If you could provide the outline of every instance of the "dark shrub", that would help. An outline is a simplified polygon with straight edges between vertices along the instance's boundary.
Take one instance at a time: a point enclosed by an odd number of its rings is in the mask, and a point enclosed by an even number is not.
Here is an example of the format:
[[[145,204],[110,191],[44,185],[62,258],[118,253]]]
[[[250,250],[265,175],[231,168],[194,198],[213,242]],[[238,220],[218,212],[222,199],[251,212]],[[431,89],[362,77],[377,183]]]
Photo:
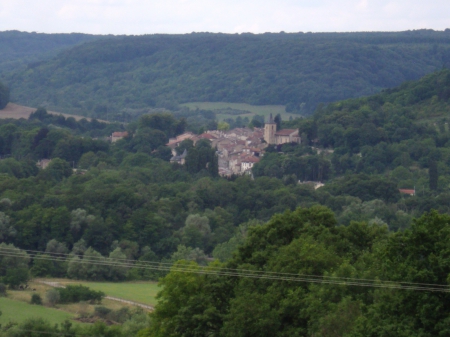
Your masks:
[[[127,320],[131,318],[131,314],[129,309],[127,307],[123,307],[116,311],[111,311],[113,312],[109,313],[108,318],[114,321],[119,323],[123,323]]]
[[[92,290],[85,286],[79,285],[69,285],[65,288],[61,288],[57,290],[60,292],[60,303],[76,303],[82,301],[89,301],[92,303],[100,303],[102,299],[105,295],[102,291],[96,291]]]
[[[95,307],[95,315],[102,318],[106,318],[107,316],[112,310],[103,306],[97,306],[99,307]]]
[[[31,302],[29,303],[37,305],[42,305],[42,299],[40,295],[38,294],[33,294],[31,298]]]

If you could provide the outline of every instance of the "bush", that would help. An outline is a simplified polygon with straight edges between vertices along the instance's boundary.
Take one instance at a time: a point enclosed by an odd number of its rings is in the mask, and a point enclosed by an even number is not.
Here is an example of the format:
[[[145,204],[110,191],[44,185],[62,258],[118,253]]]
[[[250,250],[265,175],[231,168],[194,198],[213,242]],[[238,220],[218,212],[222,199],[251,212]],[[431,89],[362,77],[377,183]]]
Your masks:
[[[15,289],[19,287],[22,284],[27,282],[29,278],[29,273],[27,268],[11,268],[6,271],[6,274],[3,279],[6,284],[11,288],[9,289]]]
[[[50,306],[54,306],[55,304],[59,302],[60,298],[60,292],[56,289],[51,289],[46,292],[45,297],[46,301]]]
[[[82,301],[89,301],[92,303],[100,303],[102,299],[105,295],[102,291],[96,291],[92,290],[85,286],[79,285],[69,285],[65,288],[58,289],[59,291],[61,303],[76,303]]]
[[[2,283],[0,283],[0,297],[2,296],[6,296],[7,294],[6,289],[6,285]]]
[[[107,308],[103,306],[97,306],[99,307],[95,307],[95,315],[102,318],[106,318],[109,313],[111,312],[111,309]]]
[[[127,320],[131,318],[132,314],[131,316],[130,310],[126,307],[123,307],[118,310],[114,311],[113,310],[110,314],[109,312],[108,318],[114,321],[119,323],[123,323]]]
[[[31,298],[31,302],[29,303],[37,305],[42,305],[42,299],[40,295],[38,294],[33,294]]]

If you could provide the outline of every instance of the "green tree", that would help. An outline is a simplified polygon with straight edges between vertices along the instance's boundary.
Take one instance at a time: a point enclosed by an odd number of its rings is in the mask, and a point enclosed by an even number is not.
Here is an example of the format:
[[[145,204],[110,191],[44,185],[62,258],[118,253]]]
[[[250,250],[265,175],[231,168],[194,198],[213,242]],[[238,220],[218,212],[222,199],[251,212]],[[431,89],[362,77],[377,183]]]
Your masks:
[[[29,279],[29,273],[28,268],[12,268],[14,269],[10,269],[6,270],[5,276],[3,278],[3,282],[7,285],[12,289],[16,289],[21,285],[26,283]]]
[[[181,242],[185,245],[194,248],[199,248],[204,250],[208,245],[210,240],[211,230],[209,224],[209,220],[207,217],[196,214],[189,214],[185,222],[185,226],[180,230],[181,236]]]
[[[1,212],[0,213],[0,241],[6,241],[15,237],[17,233],[16,229],[10,223],[10,219],[5,213]]]
[[[207,261],[207,257],[203,251],[197,247],[196,248],[188,247],[187,247],[183,245],[179,245],[176,252],[175,252],[171,255],[171,259],[174,263],[175,262],[183,260],[190,261],[194,261],[199,264],[201,265],[205,265]]]
[[[148,128],[161,131],[168,137],[173,137],[176,135],[184,132],[185,120],[177,121],[172,114],[168,113],[158,113],[154,114],[143,115],[140,119],[139,122],[139,128]]]
[[[85,251],[82,259],[76,256],[73,257],[69,260],[67,273],[70,278],[98,281],[107,280],[108,278],[108,271],[109,269],[107,265],[105,265],[106,259],[99,253],[90,247]]]
[[[144,127],[139,129],[138,130],[132,141],[132,147],[134,151],[141,152],[148,154],[150,154],[156,149],[161,146],[163,146],[167,143],[168,139],[165,133],[161,131],[156,129],[152,129],[148,127]]]
[[[219,291],[216,295],[212,296],[206,288],[207,284],[207,276],[194,273],[200,267],[194,262],[180,261],[173,266],[174,270],[160,281],[162,288],[157,296],[158,300],[158,304],[156,309],[151,315],[151,323],[150,327],[142,332],[142,336],[176,336],[182,334],[188,336],[197,336],[219,335],[221,314],[217,308],[220,308],[226,295],[220,291],[218,286],[211,285],[208,289],[212,291],[215,290]],[[188,268],[191,272],[177,272],[176,268]],[[221,267],[217,263],[214,267]]]
[[[274,121],[276,124],[276,129],[277,131],[281,129],[281,127],[282,119],[280,114],[277,114],[274,119]]]
[[[43,175],[46,179],[51,180],[53,179],[57,181],[60,181],[72,175],[73,171],[70,165],[67,161],[58,158],[54,158],[50,163],[47,168],[42,171],[41,175]]]
[[[108,280],[115,281],[121,281],[125,279],[126,278],[129,267],[120,266],[126,261],[127,257],[122,251],[120,247],[118,247],[113,251],[109,254],[109,256],[108,263],[112,264],[109,266],[108,275]]]
[[[414,221],[410,229],[392,235],[386,245],[379,250],[375,257],[380,262],[374,266],[382,279],[387,279],[393,282],[409,282],[441,285],[448,284],[448,275],[450,274],[448,249],[446,244],[450,238],[449,224],[450,218],[449,214],[440,214],[433,210]],[[356,326],[354,336],[382,336],[386,335],[407,336],[424,336],[428,337],[448,334],[448,310],[450,303],[450,297],[446,294],[439,292],[392,290],[381,289],[374,292],[373,304]]]
[[[221,121],[219,123],[218,121],[217,129],[221,131],[226,131],[230,129],[230,126],[227,122]]]
[[[19,278],[19,283],[12,281],[15,285],[19,285],[21,281],[20,280],[25,279],[23,269],[28,273],[28,269],[29,257],[27,253],[23,251],[11,244],[0,243],[0,251],[6,254],[0,255],[0,277],[8,275],[7,273],[10,272],[8,277],[16,279],[16,275]]]

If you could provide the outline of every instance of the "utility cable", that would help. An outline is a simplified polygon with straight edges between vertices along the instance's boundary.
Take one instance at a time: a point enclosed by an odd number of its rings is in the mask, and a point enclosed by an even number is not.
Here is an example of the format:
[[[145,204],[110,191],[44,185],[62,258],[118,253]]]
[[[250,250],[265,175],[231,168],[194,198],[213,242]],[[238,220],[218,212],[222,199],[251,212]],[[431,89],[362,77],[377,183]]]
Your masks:
[[[252,270],[223,268],[186,266],[169,264],[155,265],[155,263],[142,265],[138,264],[117,261],[103,257],[92,259],[81,259],[78,263],[108,266],[113,267],[134,268],[150,270],[185,272],[209,275],[240,277],[281,281],[332,284],[337,285],[348,285],[368,287],[398,289],[423,291],[446,292],[450,292],[450,288],[446,285],[432,284],[425,284],[409,282],[399,282],[376,280],[349,278],[339,278],[337,277],[328,279],[321,276],[313,275],[307,275],[270,272],[270,273],[261,272],[255,273]],[[47,255],[43,252],[39,252],[40,254],[44,253],[44,255],[32,254],[32,258],[37,259],[62,262],[67,260],[63,257],[51,256]],[[0,255],[20,258],[24,258],[20,251],[13,252],[9,249],[5,252],[3,248],[0,248]],[[136,262],[133,260],[121,259],[123,260]]]
[[[88,258],[81,256],[83,255],[53,253],[31,250],[19,250],[22,252],[28,252],[32,258],[45,260],[60,261],[67,261],[63,256],[83,258],[77,263],[85,263],[107,265],[123,267],[133,267],[141,269],[150,269],[154,270],[155,265],[158,270],[172,270],[173,263],[169,263],[145,261],[141,261],[121,258],[117,259],[113,259],[101,256],[96,258],[92,256]],[[336,280],[344,282],[351,281],[362,282],[360,281],[373,282],[380,282],[396,284],[400,283],[405,285],[439,287],[450,290],[450,286],[435,284],[400,281],[389,281],[359,278],[349,278],[324,275],[323,276],[317,275],[286,273],[266,271],[261,271],[245,269],[236,269],[208,266],[207,267],[199,266],[198,268],[224,273],[234,273],[239,272],[240,275],[244,273],[255,275],[275,276],[292,277],[299,278],[297,277],[311,278],[321,280],[325,279]],[[23,257],[17,250],[17,248],[6,248],[0,247],[0,252],[5,251],[13,251],[20,255],[16,257]]]

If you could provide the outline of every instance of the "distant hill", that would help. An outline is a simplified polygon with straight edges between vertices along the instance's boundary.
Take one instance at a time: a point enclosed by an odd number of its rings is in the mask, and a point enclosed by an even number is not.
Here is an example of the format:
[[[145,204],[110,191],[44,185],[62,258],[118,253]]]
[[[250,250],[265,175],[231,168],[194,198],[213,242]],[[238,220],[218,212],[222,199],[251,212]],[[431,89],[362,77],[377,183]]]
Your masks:
[[[287,111],[306,114],[313,112],[317,104],[370,95],[408,80],[412,80],[450,65],[450,29],[443,32],[422,30],[393,33],[355,33],[235,34],[196,33],[183,35],[150,35],[107,38],[86,43],[61,52],[54,58],[5,75],[3,79],[11,89],[11,100],[21,104],[34,106],[43,105],[56,110],[73,113],[86,114],[99,118],[128,109],[140,109],[148,107],[161,107],[172,108],[174,103],[197,102],[237,102],[261,105],[269,104],[286,105]]]
[[[448,123],[450,119],[450,69],[443,70],[427,75],[419,80],[406,82],[397,87],[384,90],[380,93],[372,96],[335,102],[317,110],[311,118],[286,123],[291,127],[298,127],[308,141],[318,140],[322,146],[328,147],[345,149],[353,153],[357,153],[365,146],[374,146],[380,143],[399,143],[403,141],[435,138],[436,146],[444,146],[450,138]]]
[[[83,42],[91,41],[101,36],[75,33],[69,34],[53,34],[31,33],[16,31],[4,31],[0,33],[0,74],[22,68],[27,66],[32,68],[44,60],[54,56],[63,50],[74,46]]]

